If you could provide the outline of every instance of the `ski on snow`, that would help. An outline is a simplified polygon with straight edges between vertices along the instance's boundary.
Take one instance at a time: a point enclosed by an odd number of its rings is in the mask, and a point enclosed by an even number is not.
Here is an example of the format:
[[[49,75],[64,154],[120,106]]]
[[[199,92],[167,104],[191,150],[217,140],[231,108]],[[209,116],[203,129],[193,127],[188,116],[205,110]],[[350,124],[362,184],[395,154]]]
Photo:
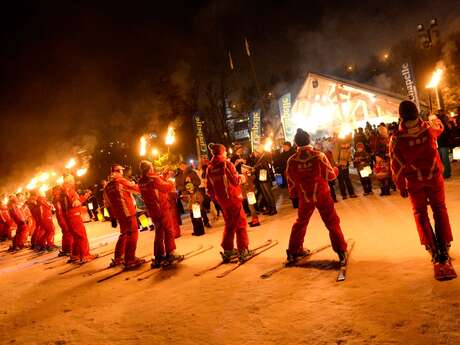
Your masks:
[[[77,269],[87,264],[96,260],[110,255],[114,253],[114,251],[112,250],[107,252],[99,254],[96,254],[96,256],[94,259],[87,262],[83,262],[83,263],[78,262],[74,263],[74,266],[64,271],[58,273],[61,275],[68,273]],[[55,266],[53,267],[57,267],[59,266]]]
[[[245,261],[239,262],[231,268],[221,273],[216,276],[218,278],[222,278],[226,276],[240,267],[250,260],[261,254],[266,251],[278,245],[278,241],[275,240],[268,245],[267,244],[263,245],[257,249],[252,249],[254,250],[253,254],[248,257]]]
[[[223,261],[221,261],[217,264],[207,268],[201,271],[195,273],[194,275],[198,277],[208,272],[215,270],[224,265],[231,264],[235,264],[237,263],[237,259],[236,259],[229,262],[227,263]],[[270,239],[266,241],[266,242],[259,246],[253,249],[253,250],[257,250],[269,245],[272,243],[272,240]]]
[[[331,247],[330,243],[329,245],[325,245],[321,247],[316,248],[310,251],[305,257],[301,258],[295,262],[294,263],[290,263],[286,262],[284,263],[280,266],[272,269],[264,273],[260,276],[262,279],[266,279],[279,272],[286,268],[299,266],[300,265],[306,261],[307,261],[314,255],[322,251]]]
[[[203,249],[195,249],[195,250],[185,254],[183,259],[164,267],[161,268],[163,269],[167,269],[176,264],[185,260],[201,254],[213,249],[212,245],[209,246]],[[138,281],[141,281],[149,278],[159,270],[160,269],[155,269],[149,268],[151,269],[141,272],[136,275]],[[144,273],[149,273],[145,276]]]
[[[351,239],[349,240],[348,241],[349,248],[348,250],[348,254],[346,260],[345,265],[340,267],[339,270],[336,281],[338,282],[345,281],[347,272],[347,270],[351,254],[355,244],[355,241]]]

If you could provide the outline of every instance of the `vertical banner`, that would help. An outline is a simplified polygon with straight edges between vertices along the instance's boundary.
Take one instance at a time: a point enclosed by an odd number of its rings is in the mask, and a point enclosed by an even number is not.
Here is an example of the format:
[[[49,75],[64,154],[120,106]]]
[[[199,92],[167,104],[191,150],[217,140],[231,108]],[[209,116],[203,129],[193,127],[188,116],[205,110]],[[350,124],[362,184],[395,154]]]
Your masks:
[[[261,142],[261,111],[262,110],[258,109],[250,113],[250,129],[251,145],[253,152]]]
[[[288,141],[293,142],[294,137],[296,129],[293,126],[291,122],[291,109],[292,105],[291,100],[291,93],[286,93],[279,98],[278,102],[280,114],[281,122],[283,127],[285,140]]]
[[[199,159],[204,156],[208,156],[208,149],[206,143],[206,142],[203,131],[203,123],[198,115],[194,115],[193,119],[193,123],[197,142],[197,151],[198,159]]]
[[[416,104],[418,109],[420,110],[419,98],[418,95],[416,87],[415,74],[414,76],[413,70],[410,64],[408,63],[404,63],[401,67],[401,72],[403,79],[404,82],[406,86],[408,96],[410,100]]]

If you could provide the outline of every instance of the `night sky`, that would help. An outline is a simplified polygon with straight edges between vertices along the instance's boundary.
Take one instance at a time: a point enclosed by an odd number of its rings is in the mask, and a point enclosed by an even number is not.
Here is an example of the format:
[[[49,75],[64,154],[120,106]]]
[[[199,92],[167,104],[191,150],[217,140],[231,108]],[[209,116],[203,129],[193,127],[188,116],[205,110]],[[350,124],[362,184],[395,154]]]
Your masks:
[[[191,135],[188,125],[191,112],[200,112],[205,106],[200,99],[220,76],[229,72],[227,54],[231,49],[238,77],[232,83],[249,87],[252,82],[242,40],[245,36],[249,39],[259,79],[264,90],[274,89],[304,77],[309,70],[333,74],[349,63],[364,67],[371,58],[416,35],[416,23],[428,23],[432,16],[438,17],[443,34],[459,28],[460,5],[458,0],[418,1],[234,1],[72,1],[11,1],[7,7],[3,5],[1,19],[0,82],[0,160],[3,184],[23,176],[31,176],[37,166],[66,158],[73,147],[83,145],[90,149],[112,140],[136,141],[139,135],[148,131],[163,133],[170,122],[180,124],[178,149],[186,151]]]

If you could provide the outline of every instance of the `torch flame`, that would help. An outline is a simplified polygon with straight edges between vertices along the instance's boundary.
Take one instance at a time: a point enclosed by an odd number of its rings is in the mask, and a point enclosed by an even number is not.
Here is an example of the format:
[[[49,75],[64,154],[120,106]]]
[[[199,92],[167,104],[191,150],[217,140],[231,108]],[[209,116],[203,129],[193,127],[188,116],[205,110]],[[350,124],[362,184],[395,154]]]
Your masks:
[[[157,148],[153,148],[151,152],[152,156],[156,157],[159,156],[159,150]]]
[[[80,177],[85,175],[87,173],[88,169],[89,168],[84,167],[79,169],[76,172],[76,176]]]
[[[430,81],[426,86],[426,88],[436,88],[441,80],[443,73],[443,69],[439,68],[437,68],[433,73],[432,77]]]
[[[44,173],[40,173],[37,178],[39,182],[44,182],[48,180],[50,176],[51,175],[47,172],[42,172]]]
[[[351,134],[353,130],[352,127],[348,124],[344,124],[340,130],[338,137],[341,139],[345,139],[347,136]]]
[[[169,146],[170,145],[172,145],[175,141],[175,133],[174,128],[170,126],[169,128],[168,126],[167,136],[166,134],[165,144]]]
[[[264,146],[264,151],[269,152],[271,152],[273,144],[273,140],[269,137],[270,138],[267,138],[265,143]]]
[[[7,205],[9,200],[7,196],[5,196],[2,201],[3,204],[6,205]]]
[[[37,182],[37,178],[33,178],[26,187],[28,190],[32,190],[35,189],[38,181]]]
[[[21,187],[19,187],[16,191],[16,193],[22,193],[23,192],[23,188]]]
[[[140,156],[144,156],[146,155],[147,141],[144,136],[141,136],[140,141],[140,150],[139,152]]]
[[[65,166],[66,169],[72,169],[76,164],[76,160],[75,158],[71,158],[67,163]]]
[[[43,184],[41,187],[40,185],[39,192],[44,195],[49,190],[49,186],[46,184]]]
[[[61,176],[57,179],[56,183],[59,185],[62,185],[64,182],[64,178],[65,177]]]

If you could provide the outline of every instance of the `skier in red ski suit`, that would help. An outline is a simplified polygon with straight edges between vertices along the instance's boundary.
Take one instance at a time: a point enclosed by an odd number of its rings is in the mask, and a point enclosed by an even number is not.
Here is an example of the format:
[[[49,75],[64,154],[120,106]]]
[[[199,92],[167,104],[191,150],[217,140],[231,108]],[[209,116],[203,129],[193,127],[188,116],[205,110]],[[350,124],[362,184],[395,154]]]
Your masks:
[[[55,233],[55,229],[54,224],[52,218],[52,204],[48,202],[45,196],[39,196],[37,200],[40,210],[40,220],[39,225],[43,232],[43,234],[40,240],[39,244],[44,250],[51,251],[55,249],[54,238]]]
[[[120,226],[120,234],[115,249],[115,253],[111,265],[113,267],[123,263],[126,268],[132,269],[141,265],[146,261],[135,257],[138,237],[138,227],[136,215],[136,208],[132,193],[140,193],[139,187],[127,179],[123,177],[123,167],[117,164],[112,166],[110,180],[104,190],[104,196],[108,206],[110,214],[116,218]]]
[[[174,189],[174,185],[170,182],[166,181],[154,173],[152,164],[148,161],[142,161],[140,165],[142,176],[139,182],[140,190],[149,215],[155,226],[155,230],[154,253],[155,259],[152,263],[152,268],[159,267],[164,263],[170,263],[180,260],[184,257],[176,254],[175,235],[174,228],[171,220],[172,215],[169,200],[169,195]]]
[[[17,227],[15,236],[13,239],[13,243],[9,250],[14,251],[24,248],[28,233],[28,227],[26,218],[17,198],[15,195],[10,195],[8,205],[10,215],[13,221],[16,223]]]
[[[448,251],[453,238],[446,206],[443,176],[443,166],[437,148],[437,137],[443,132],[443,125],[436,117],[431,121],[423,121],[419,116],[418,110],[415,104],[409,101],[402,101],[399,110],[401,122],[398,132],[392,136],[390,144],[390,151],[391,167],[394,181],[402,197],[410,197],[417,228],[421,242],[432,255],[436,280],[443,280],[452,279],[457,276],[452,266]],[[435,226],[433,231],[429,218],[427,209],[428,203],[433,212]]]
[[[252,253],[248,250],[249,241],[247,231],[247,219],[242,205],[243,197],[239,177],[234,165],[227,160],[225,146],[218,144],[210,145],[213,157],[208,166],[206,175],[207,181],[207,191],[213,202],[219,204],[223,211],[225,226],[221,245],[224,250],[222,254],[224,262],[228,262],[237,256],[240,261],[245,261]],[[234,238],[236,234],[238,253],[234,249]]]
[[[75,189],[75,184],[74,177],[70,174],[64,175],[64,182],[61,189],[62,189],[60,200],[61,205],[65,216],[66,222],[69,228],[73,238],[73,242],[72,251],[68,262],[80,261],[82,263],[94,260],[96,256],[90,255],[89,244],[85,227],[81,215],[81,210],[82,204],[85,200],[85,196],[81,197],[78,194]]]
[[[324,153],[314,150],[310,143],[310,137],[308,133],[298,128],[295,138],[295,143],[298,145],[297,152],[288,159],[286,172],[290,197],[292,199],[294,208],[298,208],[298,217],[292,228],[287,255],[289,262],[293,262],[307,254],[303,247],[304,238],[310,218],[316,208],[317,208],[325,225],[329,231],[329,235],[333,249],[338,254],[341,265],[346,264],[347,246],[340,225],[340,220],[334,208],[334,202],[330,194],[328,182],[336,178],[336,174],[330,163]]]
[[[44,234],[44,230],[41,226],[41,220],[40,222],[41,214],[40,206],[37,199],[39,195],[34,190],[30,192],[30,195],[26,203],[29,209],[35,224],[32,234],[31,239],[31,248],[39,251],[44,249],[41,243]]]
[[[2,195],[0,202],[0,242],[6,241],[7,240],[12,239],[12,228],[14,224],[14,222],[11,218],[8,209],[7,203],[4,203],[6,196]]]
[[[72,251],[73,243],[73,238],[69,227],[67,223],[63,208],[61,202],[60,196],[62,192],[61,186],[54,187],[52,192],[53,196],[53,205],[55,209],[57,221],[61,229],[62,233],[62,242],[61,246],[62,248],[58,255],[59,256],[70,256]]]

